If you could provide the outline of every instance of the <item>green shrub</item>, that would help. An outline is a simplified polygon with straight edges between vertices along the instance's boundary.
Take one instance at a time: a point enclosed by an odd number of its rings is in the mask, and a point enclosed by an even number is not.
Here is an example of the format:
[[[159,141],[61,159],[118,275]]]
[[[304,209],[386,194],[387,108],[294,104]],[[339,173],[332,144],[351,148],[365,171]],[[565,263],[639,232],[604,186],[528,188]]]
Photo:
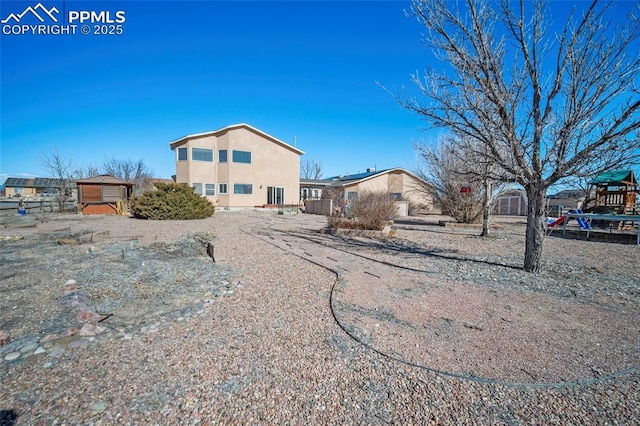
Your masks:
[[[179,220],[202,219],[212,216],[214,212],[214,205],[208,200],[195,193],[193,189],[184,184],[155,183],[156,189],[144,192],[142,195],[133,198],[130,205],[131,211],[136,218],[158,220]]]

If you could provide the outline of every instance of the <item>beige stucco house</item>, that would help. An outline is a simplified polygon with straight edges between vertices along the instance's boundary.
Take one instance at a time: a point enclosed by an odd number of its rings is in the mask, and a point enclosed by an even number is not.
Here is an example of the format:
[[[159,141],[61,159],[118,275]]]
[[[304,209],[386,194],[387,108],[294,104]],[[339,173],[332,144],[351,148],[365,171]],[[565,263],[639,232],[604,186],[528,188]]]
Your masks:
[[[394,196],[397,200],[402,200],[407,201],[414,205],[423,208],[430,208],[432,205],[432,198],[427,192],[425,182],[414,174],[402,168],[394,168],[378,171],[369,168],[365,173],[337,177],[332,186],[339,186],[343,188],[346,202],[356,199],[361,192],[388,192]]]
[[[299,190],[300,157],[304,152],[280,140],[245,123],[240,123],[209,132],[188,135],[169,143],[176,156],[176,182],[188,184],[198,193],[214,202],[218,207],[239,208],[299,204]]]
[[[414,174],[402,168],[394,168],[378,171],[370,168],[366,172],[350,175],[338,176],[319,181],[302,181],[302,190],[309,190],[303,195],[308,195],[309,191],[320,188],[322,199],[334,199],[336,192],[341,200],[335,200],[342,205],[348,204],[356,199],[361,194],[365,192],[388,192],[400,203],[404,203],[405,213],[398,214],[402,216],[408,214],[409,205],[414,209],[431,209],[433,205],[433,198],[428,190],[424,181]],[[315,204],[321,205],[315,196],[308,196],[305,203],[308,212],[319,214],[328,214],[326,206],[316,208]]]

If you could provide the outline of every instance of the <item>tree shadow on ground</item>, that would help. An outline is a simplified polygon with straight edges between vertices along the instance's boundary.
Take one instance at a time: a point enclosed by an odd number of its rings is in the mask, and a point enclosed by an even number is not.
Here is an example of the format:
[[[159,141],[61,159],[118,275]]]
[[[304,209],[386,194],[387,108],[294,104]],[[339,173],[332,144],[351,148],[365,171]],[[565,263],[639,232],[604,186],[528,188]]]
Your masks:
[[[338,250],[343,250],[335,246],[337,242],[342,242],[353,248],[354,252],[350,253],[391,266],[418,272],[431,272],[431,271],[416,269],[372,258],[356,252],[360,250],[365,250],[396,253],[399,254],[408,254],[454,261],[467,262],[517,270],[522,270],[521,266],[510,265],[483,259],[477,259],[460,255],[459,250],[451,250],[436,248],[428,248],[415,244],[409,244],[410,240],[402,240],[402,242],[393,240],[379,240],[359,239],[336,236],[315,231],[305,230],[301,232],[288,232],[289,234]]]
[[[18,417],[19,417],[18,413],[14,410],[10,410],[0,409],[0,426],[14,426],[17,422]]]

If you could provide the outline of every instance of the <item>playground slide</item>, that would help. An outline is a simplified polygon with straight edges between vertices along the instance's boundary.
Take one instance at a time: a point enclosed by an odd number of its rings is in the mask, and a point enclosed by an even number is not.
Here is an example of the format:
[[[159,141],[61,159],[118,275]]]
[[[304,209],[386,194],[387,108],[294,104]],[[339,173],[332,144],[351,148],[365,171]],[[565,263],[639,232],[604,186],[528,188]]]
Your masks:
[[[581,217],[577,217],[576,219],[579,225],[582,230],[586,230],[590,229],[590,226],[588,222],[585,218]]]
[[[591,229],[591,228],[587,220],[583,217],[576,217],[576,220],[582,230],[587,230]],[[581,214],[584,212],[581,210],[574,210],[570,212],[572,213]]]
[[[551,228],[555,227],[555,226],[563,224],[565,219],[565,216],[560,216],[559,218],[555,219],[552,220],[552,219],[547,220],[547,226]]]

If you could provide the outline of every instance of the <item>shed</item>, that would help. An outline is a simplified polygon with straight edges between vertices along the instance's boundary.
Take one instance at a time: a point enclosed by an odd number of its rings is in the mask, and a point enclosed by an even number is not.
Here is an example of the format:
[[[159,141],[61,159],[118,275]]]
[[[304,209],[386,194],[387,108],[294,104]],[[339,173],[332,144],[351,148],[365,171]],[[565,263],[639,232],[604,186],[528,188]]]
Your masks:
[[[527,214],[527,207],[528,205],[526,193],[524,189],[509,189],[498,194],[494,202],[494,206],[493,208],[494,214],[501,215],[507,215],[522,216]]]
[[[93,214],[126,214],[126,205],[128,201],[132,196],[134,184],[117,178],[110,175],[102,175],[84,179],[76,180],[78,191],[78,211],[86,215]]]

